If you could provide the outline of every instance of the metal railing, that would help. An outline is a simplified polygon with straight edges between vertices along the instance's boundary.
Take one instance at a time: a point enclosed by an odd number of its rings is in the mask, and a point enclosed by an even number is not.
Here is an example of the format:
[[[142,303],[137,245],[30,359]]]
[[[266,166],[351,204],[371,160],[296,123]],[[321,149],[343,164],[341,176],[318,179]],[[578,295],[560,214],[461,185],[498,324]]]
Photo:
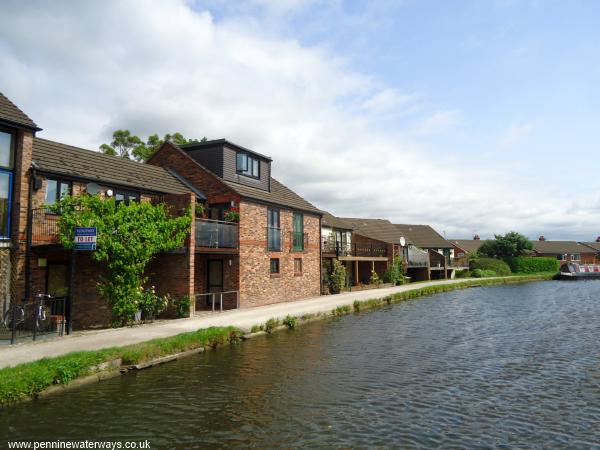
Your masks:
[[[234,249],[238,247],[238,224],[234,222],[228,222],[205,219],[196,219],[196,230],[195,234],[196,240],[196,247]]]
[[[267,251],[282,251],[283,247],[283,232],[281,228],[268,227],[266,228],[267,246]]]
[[[385,244],[363,243],[348,243],[325,240],[322,244],[322,252],[326,253],[335,254],[337,258],[341,256],[378,257],[387,257],[387,247]]]
[[[215,306],[218,300],[219,310],[221,313],[224,309],[224,296],[228,295],[235,294],[235,302],[236,306],[235,309],[239,309],[239,291],[226,291],[222,292],[205,293],[195,294],[195,311],[204,310],[198,307],[203,305],[215,312]],[[203,304],[202,299],[206,300]]]
[[[53,298],[47,295],[39,294],[34,301],[12,305],[5,311],[0,324],[0,340],[9,340],[12,345],[19,339],[24,338],[30,338],[35,340],[40,336],[52,334],[59,336],[64,335],[66,323],[66,297]]]
[[[58,243],[59,239],[59,230],[58,221],[60,216],[57,214],[52,212],[47,208],[44,207],[40,208],[32,208],[32,243],[34,244]]]
[[[293,252],[301,252],[305,250],[308,246],[308,233],[299,232],[292,231],[290,234],[290,238],[291,246],[290,250]]]

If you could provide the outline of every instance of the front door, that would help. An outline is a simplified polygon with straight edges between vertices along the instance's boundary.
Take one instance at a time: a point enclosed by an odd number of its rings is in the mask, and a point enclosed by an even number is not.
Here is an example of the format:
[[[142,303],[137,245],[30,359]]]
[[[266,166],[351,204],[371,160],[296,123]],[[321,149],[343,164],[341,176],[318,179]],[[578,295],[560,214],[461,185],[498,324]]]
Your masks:
[[[52,302],[52,314],[65,316],[68,312],[67,302],[69,301],[69,266],[67,263],[59,262],[47,262],[47,269],[46,293],[57,299],[64,299],[64,302],[58,301]]]
[[[207,292],[223,292],[223,260],[208,260],[207,272]]]

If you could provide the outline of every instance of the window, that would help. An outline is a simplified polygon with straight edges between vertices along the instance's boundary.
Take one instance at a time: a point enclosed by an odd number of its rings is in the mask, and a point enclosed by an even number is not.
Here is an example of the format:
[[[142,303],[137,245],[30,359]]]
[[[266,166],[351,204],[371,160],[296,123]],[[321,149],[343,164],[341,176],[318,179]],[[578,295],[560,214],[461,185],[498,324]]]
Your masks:
[[[580,261],[581,257],[580,259],[580,254],[571,254],[571,261]]]
[[[127,204],[130,202],[138,202],[140,201],[140,197],[139,193],[131,192],[132,191],[115,190],[115,199],[117,203],[124,202]]]
[[[267,213],[267,245],[269,251],[282,251],[282,236],[280,226],[280,211],[277,209],[268,208]]]
[[[304,250],[304,242],[303,219],[303,215],[299,213],[293,213],[293,221],[292,244],[292,250],[296,252]]]
[[[47,183],[45,199],[45,205],[53,205],[63,197],[71,194],[71,182],[65,181],[63,180],[47,179]]]
[[[280,272],[280,262],[279,258],[271,258],[270,261],[270,274],[279,274]]]
[[[565,261],[567,256],[566,254],[561,254],[557,256],[557,259],[560,261]]]
[[[249,155],[245,153],[237,153],[236,160],[236,169],[237,173],[247,176],[255,178],[260,178],[260,161],[256,158]]]
[[[12,172],[0,171],[0,239],[5,239],[10,238],[10,219],[11,205],[12,183]]]
[[[13,168],[13,134],[5,131],[0,131],[0,167],[11,169]]]
[[[295,258],[294,261],[294,275],[302,275],[302,259],[300,258]]]

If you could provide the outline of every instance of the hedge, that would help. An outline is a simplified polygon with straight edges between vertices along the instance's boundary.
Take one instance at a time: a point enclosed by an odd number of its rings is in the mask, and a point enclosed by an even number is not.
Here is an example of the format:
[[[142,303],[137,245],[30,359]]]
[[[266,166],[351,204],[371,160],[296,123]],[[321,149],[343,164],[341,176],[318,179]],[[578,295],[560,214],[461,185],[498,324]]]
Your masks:
[[[470,266],[471,271],[478,269],[480,269],[483,271],[493,271],[496,275],[501,276],[507,276],[511,275],[511,269],[507,263],[501,260],[493,258],[482,257],[471,261]]]
[[[559,269],[560,263],[557,259],[549,257],[526,257],[523,256],[519,257],[508,258],[507,262],[514,273],[532,273],[551,272],[556,273]]]

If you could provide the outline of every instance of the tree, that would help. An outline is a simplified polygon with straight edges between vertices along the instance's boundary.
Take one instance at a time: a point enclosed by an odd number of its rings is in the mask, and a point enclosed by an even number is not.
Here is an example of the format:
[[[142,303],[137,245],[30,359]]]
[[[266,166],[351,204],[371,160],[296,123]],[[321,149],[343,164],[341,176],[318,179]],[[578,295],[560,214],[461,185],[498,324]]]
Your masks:
[[[149,136],[145,142],[139,137],[131,134],[130,130],[116,130],[113,134],[113,141],[109,144],[101,144],[100,149],[103,153],[111,155],[120,156],[127,159],[133,159],[143,162],[147,161],[160,147],[163,143],[168,141],[180,145],[207,141],[206,136],[199,140],[195,139],[186,139],[181,133],[177,132],[172,134],[166,133],[162,139],[156,133]]]
[[[60,242],[67,248],[72,249],[74,245],[74,227],[97,227],[97,249],[90,254],[95,261],[105,263],[109,273],[99,282],[99,291],[111,307],[115,319],[123,325],[132,321],[136,312],[142,308],[140,304],[146,282],[145,269],[156,254],[181,247],[190,229],[191,210],[179,217],[171,217],[165,204],[154,205],[149,202],[117,203],[114,198],[103,199],[96,195],[92,196],[84,194],[76,197],[66,196],[50,208],[60,213],[58,221]]]
[[[495,235],[495,239],[487,241],[479,248],[478,253],[493,258],[501,259],[520,256],[528,253],[532,250],[533,246],[532,242],[524,236],[516,232],[509,232],[504,235]]]

